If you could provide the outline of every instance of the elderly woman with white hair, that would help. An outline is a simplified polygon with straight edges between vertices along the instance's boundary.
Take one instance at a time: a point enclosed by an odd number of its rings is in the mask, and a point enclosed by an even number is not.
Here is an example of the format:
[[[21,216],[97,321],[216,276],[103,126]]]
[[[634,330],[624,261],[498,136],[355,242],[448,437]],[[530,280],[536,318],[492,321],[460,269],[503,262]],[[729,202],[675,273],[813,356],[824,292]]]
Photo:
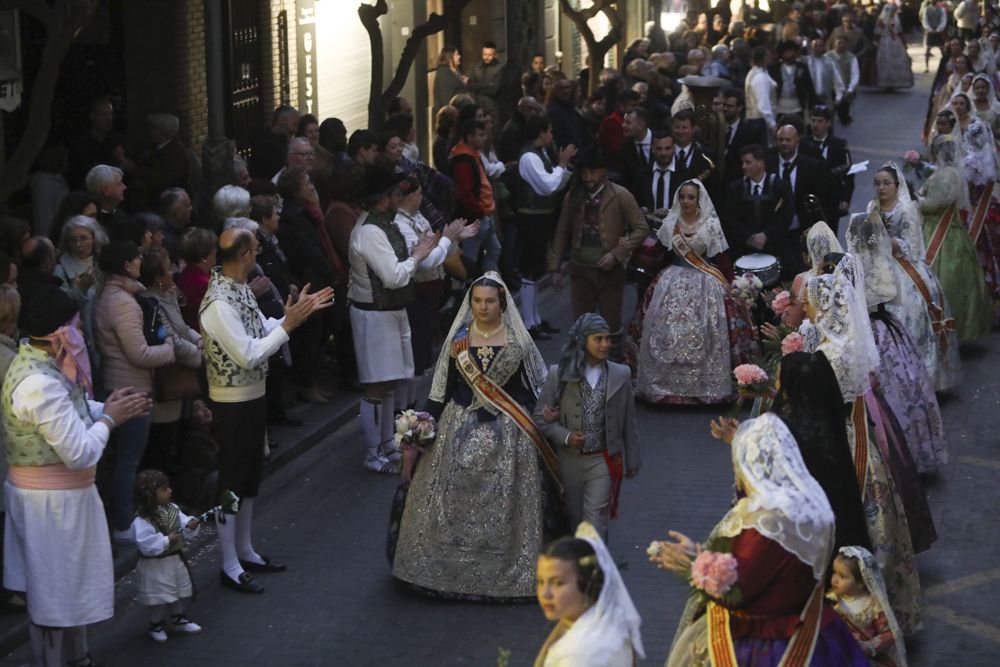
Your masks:
[[[226,185],[219,189],[213,197],[213,209],[220,222],[230,218],[247,216],[250,208],[250,192],[238,185]]]
[[[59,259],[54,270],[54,275],[63,282],[62,288],[72,296],[82,310],[94,293],[97,280],[95,260],[102,247],[108,243],[108,236],[92,217],[77,215],[66,221],[61,231]]]

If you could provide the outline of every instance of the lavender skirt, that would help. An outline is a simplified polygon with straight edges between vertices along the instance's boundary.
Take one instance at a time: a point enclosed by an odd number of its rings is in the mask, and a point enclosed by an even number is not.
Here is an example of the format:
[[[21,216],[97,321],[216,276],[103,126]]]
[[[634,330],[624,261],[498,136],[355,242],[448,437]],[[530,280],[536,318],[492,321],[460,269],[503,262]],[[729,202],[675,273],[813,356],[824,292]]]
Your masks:
[[[840,617],[820,632],[809,667],[869,667],[870,663]],[[788,640],[758,640],[746,638],[734,640],[735,653],[739,667],[777,667],[788,645]]]

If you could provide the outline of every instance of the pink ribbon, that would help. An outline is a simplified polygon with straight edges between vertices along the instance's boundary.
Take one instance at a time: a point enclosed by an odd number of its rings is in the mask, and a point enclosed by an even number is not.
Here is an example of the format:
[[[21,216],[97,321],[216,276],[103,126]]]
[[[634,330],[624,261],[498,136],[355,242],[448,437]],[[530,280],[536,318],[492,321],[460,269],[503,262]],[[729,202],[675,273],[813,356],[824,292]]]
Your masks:
[[[47,341],[51,346],[57,364],[64,375],[74,383],[83,384],[89,398],[93,398],[92,373],[85,340],[79,328],[80,324],[80,315],[76,314],[71,321],[48,336],[34,336],[36,340]]]

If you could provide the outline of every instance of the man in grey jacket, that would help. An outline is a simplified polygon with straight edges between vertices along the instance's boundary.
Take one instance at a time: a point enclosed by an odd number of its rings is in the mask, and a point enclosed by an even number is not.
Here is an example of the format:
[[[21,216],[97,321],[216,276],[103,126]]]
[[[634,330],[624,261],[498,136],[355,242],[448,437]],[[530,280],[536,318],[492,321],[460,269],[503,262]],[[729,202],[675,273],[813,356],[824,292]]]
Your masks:
[[[640,472],[641,460],[635,417],[635,405],[628,366],[608,361],[611,344],[611,333],[607,322],[598,313],[585,313],[574,323],[557,365],[551,367],[534,412],[534,419],[546,437],[557,449],[568,514],[573,527],[584,521],[590,522],[606,540],[610,520],[617,517],[617,506],[622,477],[630,479]]]
[[[482,49],[481,61],[476,64],[472,71],[467,84],[468,89],[475,94],[476,101],[482,107],[484,112],[492,117],[495,123],[499,123],[499,99],[503,67],[496,56],[496,45],[492,42],[485,42]]]

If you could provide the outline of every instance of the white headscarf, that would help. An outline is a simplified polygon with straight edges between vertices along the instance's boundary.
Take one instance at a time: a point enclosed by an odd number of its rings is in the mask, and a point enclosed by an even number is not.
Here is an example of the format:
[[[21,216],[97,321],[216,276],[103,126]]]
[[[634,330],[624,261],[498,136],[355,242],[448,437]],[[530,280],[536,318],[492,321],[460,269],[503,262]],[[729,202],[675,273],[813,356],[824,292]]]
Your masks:
[[[547,374],[547,368],[543,358],[525,327],[512,296],[499,274],[490,270],[473,282],[468,290],[444,342],[436,365],[429,397],[432,401],[443,402],[445,398],[450,358],[453,353],[452,346],[456,340],[468,336],[468,328],[473,320],[470,303],[471,290],[488,279],[500,285],[507,303],[506,308],[502,313],[502,321],[506,328],[506,345],[520,347],[522,354],[522,360],[529,385],[536,397],[540,391]]]
[[[623,642],[627,641],[638,658],[645,657],[640,631],[641,619],[627,590],[614,560],[591,523],[583,522],[578,527],[575,536],[588,542],[594,549],[604,580],[597,602],[580,616],[559,640],[549,648],[546,660],[558,664],[576,664],[603,665],[609,664],[607,658],[618,654],[621,650]]]
[[[749,420],[739,427],[732,441],[732,457],[735,474],[742,484],[746,493],[724,517],[713,534],[723,537],[734,537],[744,530],[753,529],[776,542],[811,568],[817,580],[823,577],[832,550],[834,530],[834,514],[825,493],[806,468],[796,441],[782,420],[771,412]]]
[[[806,242],[808,253],[812,264],[811,275],[818,275],[822,273],[822,265],[824,257],[829,253],[833,252],[842,253],[843,249],[832,229],[823,220],[811,225],[806,234]]]
[[[962,164],[963,156],[961,139],[952,134],[936,135],[931,142],[931,152],[935,159],[935,171],[927,181],[934,180],[944,185],[949,193],[955,193],[955,203],[958,209],[966,211],[969,207],[969,194]],[[926,193],[927,184],[924,189]]]
[[[907,255],[913,261],[922,261],[926,254],[922,225],[922,215],[910,195],[905,178],[900,168],[892,161],[880,167],[878,171],[889,171],[894,173],[898,184],[897,191],[898,206],[903,214],[899,222],[900,239],[907,245]],[[869,213],[880,209],[877,199],[871,202],[868,209]]]
[[[895,642],[888,655],[898,667],[906,667],[907,663],[905,650],[904,637],[891,606],[883,579],[877,562],[873,554],[863,547],[857,546],[844,546],[839,549],[839,554],[857,560],[863,581],[869,593],[876,601],[884,614]]]
[[[898,295],[898,283],[893,268],[892,241],[880,217],[876,213],[863,214],[852,214],[846,233],[847,250],[859,261],[864,273],[864,291],[869,312],[881,304],[892,302]]]
[[[680,190],[690,184],[696,186],[698,190],[699,216],[697,229],[694,235],[706,246],[706,257],[713,257],[727,250],[728,246],[719,217],[703,183],[698,179],[689,179],[681,184],[675,193],[672,205],[660,228],[657,233],[658,238],[667,250],[671,250],[673,246],[673,238],[681,215],[679,199]]]
[[[963,137],[963,147],[965,155],[962,159],[962,165],[966,178],[975,185],[982,186],[997,179],[999,161],[992,130],[988,124],[976,117],[970,123]]]

